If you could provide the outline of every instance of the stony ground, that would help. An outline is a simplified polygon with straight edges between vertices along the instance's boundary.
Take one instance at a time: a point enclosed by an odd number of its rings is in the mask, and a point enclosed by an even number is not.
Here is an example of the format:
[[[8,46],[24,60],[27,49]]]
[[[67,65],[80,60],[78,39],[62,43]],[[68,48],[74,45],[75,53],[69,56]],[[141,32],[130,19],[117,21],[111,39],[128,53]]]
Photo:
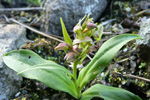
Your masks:
[[[127,44],[121,49],[113,60],[107,68],[102,73],[98,75],[96,79],[94,80],[89,84],[88,84],[86,88],[90,87],[92,84],[99,83],[116,87],[120,87],[128,90],[138,95],[144,100],[149,100],[150,98],[150,83],[146,80],[145,79],[149,78],[147,71],[148,69],[148,64],[145,62],[141,60],[136,51],[136,45],[135,41],[132,41]],[[148,13],[150,12],[145,10],[148,9],[147,3],[143,3],[142,0],[139,2],[136,0],[130,1],[124,0],[113,0],[108,3],[108,6],[106,10],[103,15],[97,22],[102,23],[104,26],[104,34],[102,39],[101,44],[110,38],[116,35],[126,33],[138,34],[140,27],[140,22],[145,19],[149,18],[150,14]],[[50,88],[35,80],[24,79],[22,86],[18,92],[11,98],[14,100],[76,100],[69,95],[69,94],[57,91],[54,90]],[[30,49],[34,51],[44,58],[44,59],[56,61],[58,63],[65,66],[65,67],[70,69],[67,62],[63,60],[64,54],[63,52],[55,52],[54,47],[59,43],[55,41],[36,34],[29,30],[27,30],[28,34],[27,36],[29,40],[22,48],[26,49]],[[21,20],[30,25],[30,24],[36,17],[40,17],[40,12],[38,12],[38,14],[31,12],[17,12],[13,12],[10,14],[5,14],[8,16],[14,16],[19,20]],[[33,24],[33,27],[38,28],[39,28],[40,22]],[[1,22],[5,23],[4,18],[0,18]],[[99,100],[101,99],[94,98],[91,100]],[[89,56],[93,56],[95,52]],[[87,63],[91,60],[87,59]]]

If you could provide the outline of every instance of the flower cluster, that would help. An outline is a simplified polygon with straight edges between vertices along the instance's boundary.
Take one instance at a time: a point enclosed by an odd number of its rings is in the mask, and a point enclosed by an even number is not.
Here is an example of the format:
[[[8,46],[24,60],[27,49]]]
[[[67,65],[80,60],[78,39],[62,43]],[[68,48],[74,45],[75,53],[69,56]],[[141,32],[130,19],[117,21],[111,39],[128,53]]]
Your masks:
[[[65,57],[63,58],[69,61],[70,62],[79,61],[79,63],[83,63],[81,62],[86,58],[86,54],[87,54],[93,51],[96,51],[96,48],[94,42],[93,44],[92,36],[97,42],[98,44],[101,38],[102,32],[102,26],[100,25],[95,24],[92,20],[92,18],[89,18],[89,14],[88,16],[86,16],[81,20],[79,22],[73,29],[73,33],[74,32],[76,37],[74,38],[76,39],[74,39],[72,44],[68,43],[61,43],[54,49],[59,50],[63,50],[67,53]]]

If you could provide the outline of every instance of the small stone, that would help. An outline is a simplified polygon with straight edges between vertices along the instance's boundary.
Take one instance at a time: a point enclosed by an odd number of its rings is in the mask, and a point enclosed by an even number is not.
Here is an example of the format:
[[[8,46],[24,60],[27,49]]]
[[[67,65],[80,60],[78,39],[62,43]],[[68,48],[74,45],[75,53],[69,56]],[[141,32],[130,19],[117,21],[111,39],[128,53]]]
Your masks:
[[[43,98],[43,100],[50,100],[47,98]]]
[[[121,66],[118,64],[116,64],[117,69],[119,67]]]
[[[21,93],[22,92],[18,92],[15,96],[16,99]]]
[[[137,66],[136,61],[130,61],[130,63],[131,69],[130,67],[131,73],[134,73],[135,72],[136,64]]]
[[[24,95],[28,93],[26,90],[23,90],[22,93]]]
[[[136,68],[136,62],[134,61],[130,61],[130,64],[131,68]]]
[[[125,48],[123,51],[124,53],[128,51],[128,48]]]
[[[131,55],[130,60],[136,60],[136,56],[132,56]]]

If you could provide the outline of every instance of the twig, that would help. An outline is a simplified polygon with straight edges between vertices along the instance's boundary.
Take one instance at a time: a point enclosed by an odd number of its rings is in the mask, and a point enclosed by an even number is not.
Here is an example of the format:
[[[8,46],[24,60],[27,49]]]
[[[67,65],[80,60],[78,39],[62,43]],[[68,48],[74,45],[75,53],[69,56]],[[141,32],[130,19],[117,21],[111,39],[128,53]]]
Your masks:
[[[135,78],[149,82],[150,82],[150,80],[142,77],[136,76],[129,74],[125,74],[122,76],[128,77]]]
[[[50,35],[52,36],[45,34],[47,33],[44,33],[35,29],[24,24],[19,22],[19,21],[16,20],[12,18],[9,19],[9,20],[22,26],[30,30],[32,30],[32,31],[41,35],[49,38],[55,40],[59,42],[65,42],[61,40],[54,37],[58,37],[60,38],[62,37],[56,36],[52,35],[54,36]]]
[[[116,33],[108,32],[103,32],[103,35],[114,35]]]
[[[124,77],[129,77],[138,79],[143,80],[149,82],[150,82],[150,79],[145,78],[133,75],[129,74],[123,74]],[[114,73],[120,74],[122,73],[116,72]]]
[[[92,59],[87,53],[86,55],[91,61]]]
[[[8,17],[5,15],[1,15],[0,17],[4,17],[4,18],[7,24],[8,22],[9,24],[9,20]]]
[[[126,59],[123,59],[119,61],[117,61],[117,63],[121,63],[126,61],[130,59],[128,58],[124,58]]]
[[[43,7],[46,1],[47,0],[43,0],[40,6],[41,7]]]
[[[38,18],[37,18],[28,25],[32,25],[31,26],[34,24],[38,23],[43,17],[43,15],[41,16]]]
[[[11,11],[24,11],[37,10],[44,10],[44,8],[40,7],[32,7],[28,8],[2,8],[1,7],[0,12]]]
[[[108,20],[104,22],[102,22],[102,25],[106,25],[114,21],[116,21],[116,19],[111,19],[109,20]]]
[[[90,55],[94,56],[95,54],[91,52],[90,51]]]
[[[148,11],[149,10],[150,10],[150,9],[147,9],[142,11],[141,11],[132,16],[133,17],[135,17]]]
[[[112,18],[112,11],[113,1],[113,0],[109,2],[111,2],[110,7],[110,18]]]

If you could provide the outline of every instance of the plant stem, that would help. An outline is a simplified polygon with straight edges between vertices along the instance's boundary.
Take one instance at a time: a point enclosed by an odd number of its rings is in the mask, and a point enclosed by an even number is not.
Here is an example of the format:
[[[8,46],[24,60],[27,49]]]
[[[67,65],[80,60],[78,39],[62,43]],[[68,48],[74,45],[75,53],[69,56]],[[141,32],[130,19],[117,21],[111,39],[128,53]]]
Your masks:
[[[81,92],[78,87],[77,84],[77,83],[74,79],[73,81],[76,91],[76,93],[78,100],[81,96]]]
[[[77,78],[77,70],[78,60],[77,60],[73,62],[73,71],[74,83],[77,93],[77,97],[80,98],[81,96],[81,92],[78,87],[76,82]]]
[[[100,41],[101,40],[97,41],[97,48],[99,49],[100,48],[99,44],[100,46]]]
[[[74,61],[73,64],[73,76],[76,81],[77,78],[77,63],[78,65],[77,61]]]

